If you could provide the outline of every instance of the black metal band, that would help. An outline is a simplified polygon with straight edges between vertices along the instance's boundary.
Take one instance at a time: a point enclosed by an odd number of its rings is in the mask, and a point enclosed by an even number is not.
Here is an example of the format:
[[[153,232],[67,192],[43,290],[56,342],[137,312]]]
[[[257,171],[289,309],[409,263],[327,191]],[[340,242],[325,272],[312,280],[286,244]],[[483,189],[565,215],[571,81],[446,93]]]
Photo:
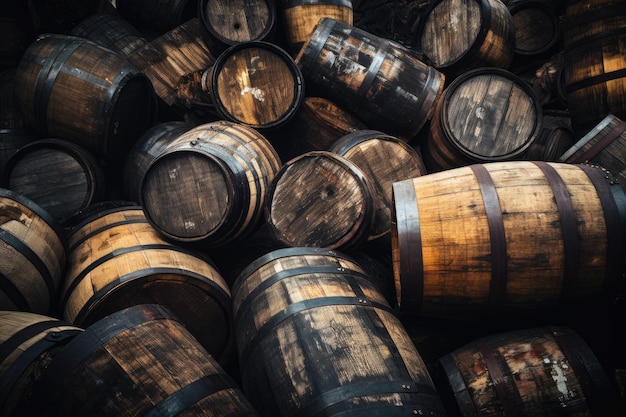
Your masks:
[[[493,349],[483,340],[479,340],[475,343],[478,349],[488,370],[492,383],[504,412],[507,417],[514,417],[518,416],[515,404],[521,404],[519,392],[511,392],[505,378],[506,377],[505,372],[500,365],[496,357]]]
[[[592,160],[599,153],[606,147],[622,135],[626,130],[626,121],[619,121],[615,127],[605,136],[600,139],[595,143],[587,150],[580,155],[569,162],[574,163],[581,163]]]
[[[14,282],[9,279],[6,275],[0,272],[0,291],[4,292],[19,311],[23,311],[27,312],[32,311],[29,301],[15,284]]]

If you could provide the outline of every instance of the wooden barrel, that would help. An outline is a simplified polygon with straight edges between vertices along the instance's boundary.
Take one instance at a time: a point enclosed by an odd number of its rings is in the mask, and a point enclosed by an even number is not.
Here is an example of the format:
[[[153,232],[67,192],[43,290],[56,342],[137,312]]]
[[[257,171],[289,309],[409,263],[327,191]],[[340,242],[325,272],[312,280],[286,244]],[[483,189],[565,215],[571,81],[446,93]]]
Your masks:
[[[512,72],[501,68],[490,67],[467,71],[447,86],[435,108],[434,115],[422,147],[424,161],[429,172],[444,170],[474,163],[498,162],[513,160],[525,151],[536,139],[542,124],[542,107],[534,92],[526,82]]]
[[[515,28],[512,16],[506,5],[501,0],[435,0],[431,5],[418,26],[418,43],[425,56],[425,61],[450,77],[456,76],[470,69],[481,67],[490,67],[509,68],[514,57],[515,39]]]
[[[51,215],[29,199],[20,194],[0,187],[0,310],[15,310],[43,314],[49,314],[56,300],[57,291],[60,286],[66,264],[66,245],[65,236],[59,229],[56,221]]]
[[[116,7],[121,16],[136,27],[148,29],[160,34],[165,33],[184,23],[193,18],[197,18],[197,6],[198,0],[163,0],[156,2],[149,0],[115,0]]]
[[[623,46],[626,41],[626,6],[622,0],[581,0],[569,2],[565,14],[564,45],[564,87],[568,108],[572,116],[573,127],[579,139],[610,113],[626,120],[626,57]]]
[[[103,159],[120,160],[124,158],[128,150],[141,134],[152,125],[156,115],[156,102],[153,89],[147,77],[116,53],[85,39],[66,35],[49,34],[41,36],[31,44],[23,56],[15,76],[16,102],[28,125],[45,137],[57,137],[75,142]]]
[[[194,126],[184,121],[167,121],[158,123],[147,130],[137,141],[131,149],[125,161],[123,176],[123,184],[125,196],[138,204],[141,200],[141,183],[147,169],[160,153],[179,136]]]
[[[548,57],[560,49],[561,37],[561,23],[558,9],[551,1],[529,0],[512,0],[506,4],[511,14],[515,33],[514,50],[518,58],[534,58]]]
[[[270,0],[256,0],[252,1],[246,0],[198,0],[198,8],[197,15],[200,21],[203,38],[214,55],[218,56],[231,46],[241,43],[253,41],[264,41],[273,42],[275,38],[277,13],[274,1]]]
[[[229,416],[254,417],[258,416],[236,383],[210,353],[203,348],[178,318],[165,307],[155,304],[144,304],[131,307],[104,317],[73,338],[58,355],[54,357],[38,382],[35,393],[35,397],[49,416],[75,416],[79,415],[102,416],[214,416],[218,415]]]
[[[339,138],[354,131],[367,129],[366,124],[355,116],[331,101],[321,97],[305,96],[299,109],[291,120],[279,129],[268,132],[269,137],[282,160],[286,161],[310,151],[326,150]]]
[[[148,222],[140,206],[125,206],[97,213],[75,226],[68,236],[68,266],[60,301],[64,319],[81,327],[87,327],[109,314],[141,303],[158,303],[167,308],[180,319],[199,342],[219,361],[228,361],[233,353],[231,325],[230,291],[223,278],[210,260],[196,252],[167,242],[158,233]]]
[[[256,226],[262,218],[263,205],[271,182],[281,167],[281,161],[268,140],[256,130],[246,125],[223,121],[217,121],[197,126],[181,135],[153,161],[146,172],[142,183],[141,204],[150,222],[161,234],[175,241],[189,243],[194,242],[209,246],[218,246],[242,238]]]
[[[258,129],[270,129],[280,127],[289,121],[297,111],[304,98],[304,83],[302,73],[292,57],[283,49],[275,44],[263,41],[251,41],[234,45],[219,55],[214,64],[207,72],[203,86],[211,97],[217,113],[227,120],[248,125]]]
[[[558,159],[559,162],[574,163],[584,163],[589,162],[603,167],[616,177],[621,187],[626,191],[626,121],[622,120],[614,115],[609,114],[589,132],[565,151],[562,154]]]
[[[446,375],[450,390],[463,416],[618,416],[612,413],[617,399],[615,392],[600,363],[583,338],[570,328],[561,326],[546,326],[498,333],[477,339],[440,358],[439,362]]]
[[[271,252],[250,264],[239,276],[233,287],[233,304],[243,389],[255,408],[266,416],[358,416],[445,415],[440,399],[422,359],[390,306],[369,280],[365,271],[350,258],[337,252],[316,248],[287,248]]]
[[[520,159],[551,161],[558,161],[560,156],[575,144],[575,134],[571,126],[571,119],[569,112],[560,110],[550,110],[544,108],[541,128],[535,140],[520,157]]]
[[[352,2],[349,0],[281,0],[280,13],[283,19],[287,44],[290,52],[293,56],[297,55],[303,45],[308,41],[320,19],[327,17],[337,20],[346,24],[352,26],[354,20]]]
[[[92,154],[80,146],[66,140],[54,138],[47,138],[34,141],[22,147],[7,161],[4,172],[4,187],[10,189],[27,197],[45,210],[60,223],[68,216],[77,211],[103,199],[105,194],[105,181],[102,167]]]
[[[365,175],[355,164],[338,154],[327,151],[312,151],[301,155],[285,163],[272,182],[265,205],[265,220],[276,240],[286,246],[296,247],[300,246],[347,250],[355,249],[369,238],[374,213],[372,195]]]
[[[590,166],[536,161],[512,161],[467,166],[399,182],[393,184],[394,200],[394,214],[392,226],[392,247],[396,288],[400,310],[407,313],[459,318],[483,317],[493,319],[537,314],[592,305],[603,298],[623,273],[626,230],[625,195],[620,187],[609,182],[601,170]]]
[[[128,56],[148,43],[147,39],[142,35],[140,31],[131,24],[125,19],[114,9],[95,13],[85,18],[72,28],[68,33],[70,35],[88,39],[100,45],[110,49],[124,56]]]
[[[333,143],[329,150],[349,160],[358,167],[367,179],[373,202],[373,219],[369,234],[368,240],[372,240],[388,234],[391,228],[391,211],[393,203],[392,186],[394,182],[417,177],[426,174],[426,170],[420,154],[410,145],[394,136],[375,130],[358,130],[341,137]]]
[[[32,397],[34,385],[51,360],[67,343],[72,338],[83,330],[56,318],[28,312],[0,311],[0,415],[7,416],[36,416]]]
[[[306,84],[307,94],[327,98],[367,123],[369,127],[408,140],[412,138],[431,117],[433,107],[444,88],[444,75],[432,67],[425,64],[399,44],[331,18],[322,18],[308,41],[304,44],[295,60],[302,70]]]

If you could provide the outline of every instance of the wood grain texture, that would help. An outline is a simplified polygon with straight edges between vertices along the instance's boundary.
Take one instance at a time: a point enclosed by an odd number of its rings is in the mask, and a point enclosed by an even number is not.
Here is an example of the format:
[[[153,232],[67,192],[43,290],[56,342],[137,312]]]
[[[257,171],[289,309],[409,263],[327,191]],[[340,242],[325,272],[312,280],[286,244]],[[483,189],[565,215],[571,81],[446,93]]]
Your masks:
[[[281,10],[281,14],[283,19],[286,36],[286,40],[288,44],[290,53],[296,57],[301,48],[310,38],[316,26],[321,19],[327,17],[340,21],[352,26],[354,22],[353,9],[351,1],[339,0],[324,0],[316,1],[297,0],[293,1],[284,1]]]
[[[563,309],[593,304],[615,281],[624,262],[620,206],[624,198],[620,188],[609,183],[599,169],[569,164],[511,161],[458,168],[394,183],[394,216],[392,222],[392,247],[397,296],[400,308],[407,313],[449,317],[475,317],[492,318],[539,314],[559,308]],[[479,177],[478,167],[486,171]]]
[[[626,189],[626,121],[624,121],[614,115],[609,114],[599,123],[583,137],[562,153],[558,160],[560,162],[573,163],[590,163],[598,165],[606,169],[616,180],[625,191]]]
[[[316,95],[330,100],[367,123],[370,128],[380,130],[407,140],[411,139],[431,117],[434,105],[443,91],[445,76],[432,67],[425,64],[403,47],[393,42],[331,18],[322,18],[316,27],[309,40],[304,44],[295,60],[302,70],[306,83],[308,95]],[[388,107],[388,103],[394,103],[393,108]]]
[[[258,129],[269,129],[278,127],[286,123],[297,111],[304,97],[304,83],[301,71],[287,52],[275,44],[263,41],[251,41],[232,46],[218,57],[208,76],[209,82],[206,86],[213,100],[217,112],[224,118],[234,122],[246,124]]]
[[[379,238],[389,233],[391,228],[391,212],[393,203],[392,186],[394,182],[417,177],[426,174],[426,170],[420,154],[413,148],[398,138],[379,131],[369,130],[359,130],[343,136],[333,143],[329,150],[340,155],[354,163],[363,173],[367,179],[373,202],[373,223],[367,240]]]
[[[511,14],[505,4],[498,0],[440,0],[434,2],[420,23],[418,31],[419,43],[428,61],[436,68],[452,77],[472,68],[493,66],[503,68],[508,68],[513,60],[515,43],[515,28]]]
[[[75,142],[103,159],[118,161],[124,158],[132,143],[152,124],[156,114],[156,102],[150,81],[137,69],[116,53],[85,39],[67,35],[47,34],[39,37],[25,52],[15,75],[16,104],[22,113],[27,124],[45,137],[57,137]]]
[[[47,138],[34,141],[20,148],[7,162],[5,169],[5,175],[4,186],[28,198],[52,215],[59,223],[63,223],[64,219],[77,211],[102,200],[105,194],[105,182],[103,169],[98,160],[88,151],[82,147],[66,140],[53,138]]]
[[[146,172],[150,165],[162,151],[180,135],[193,127],[191,124],[181,121],[168,121],[156,124],[147,130],[137,141],[129,152],[124,164],[124,180],[123,184],[125,196],[134,202],[139,203],[141,198],[141,183]]]
[[[387,415],[445,415],[444,411],[423,361],[397,318],[390,309],[384,298],[366,277],[367,273],[350,258],[337,252],[313,248],[288,248],[271,252],[255,261],[241,273],[233,287],[233,307],[236,320],[237,342],[242,372],[242,386],[252,404],[264,415],[325,415],[330,416],[350,414]]]
[[[561,415],[565,409],[568,415],[611,416],[618,398],[600,363],[583,338],[567,327],[551,327],[547,326],[499,333],[477,339],[442,357],[440,361],[462,415],[481,416],[546,416]]]
[[[63,277],[67,257],[65,236],[60,230],[55,219],[48,213],[29,199],[12,191],[0,188],[0,305],[2,310],[16,310],[48,315],[52,308]]]
[[[104,416],[160,416],[165,415],[188,416],[204,416],[253,417],[257,415],[239,388],[214,358],[193,336],[179,319],[166,308],[156,304],[144,304],[131,307],[103,318],[78,335],[54,358],[41,378],[38,399],[51,416],[72,416],[81,415]]]
[[[354,164],[340,155],[326,151],[311,151],[286,162],[273,180],[264,209],[266,222],[277,241],[287,246],[305,246],[347,250],[357,247],[367,239],[372,222],[373,210],[373,201],[367,180],[361,170]]]
[[[511,13],[515,35],[515,54],[522,56],[537,58],[544,56],[548,53],[557,51],[557,44],[561,40],[561,25],[556,7],[551,6],[549,3],[535,0],[524,0],[522,1],[514,2],[507,7]]]
[[[519,159],[553,161],[558,161],[563,154],[575,144],[575,134],[572,128],[571,118],[566,110],[551,110],[543,109],[542,125],[536,139],[527,149]]]
[[[3,353],[0,357],[0,414],[8,416],[22,416],[37,415],[33,411],[33,393],[34,387],[43,371],[49,364],[52,359],[72,337],[84,330],[56,318],[28,312],[8,311],[0,311],[0,349]]]
[[[270,184],[282,164],[271,144],[261,133],[246,125],[221,120],[197,126],[181,135],[160,154],[147,170],[142,187],[141,203],[149,220],[159,232],[171,239],[182,242],[198,242],[206,245],[215,246],[242,238],[256,226],[261,219],[263,207]]]
[[[230,290],[220,274],[210,260],[194,252],[165,241],[147,221],[140,206],[118,208],[96,214],[74,230],[68,238],[69,247],[68,266],[60,301],[64,319],[85,328],[107,315],[138,304],[154,302],[162,305],[170,310],[183,322],[198,341],[218,360],[227,361],[232,353],[230,301]]]
[[[198,0],[198,14],[205,41],[213,53],[218,56],[229,47],[240,43],[252,41],[273,41],[276,23],[277,13],[274,1],[262,0]]]
[[[568,107],[572,116],[573,127],[579,138],[583,136],[607,115],[612,114],[626,120],[626,11],[621,0],[601,0],[597,1],[581,0],[568,3],[565,14],[563,83]]]
[[[444,91],[436,107],[423,149],[425,162],[429,171],[438,171],[470,164],[513,160],[522,153],[535,141],[541,127],[543,114],[541,106],[532,89],[518,76],[507,70],[492,67],[471,70],[456,78]]]

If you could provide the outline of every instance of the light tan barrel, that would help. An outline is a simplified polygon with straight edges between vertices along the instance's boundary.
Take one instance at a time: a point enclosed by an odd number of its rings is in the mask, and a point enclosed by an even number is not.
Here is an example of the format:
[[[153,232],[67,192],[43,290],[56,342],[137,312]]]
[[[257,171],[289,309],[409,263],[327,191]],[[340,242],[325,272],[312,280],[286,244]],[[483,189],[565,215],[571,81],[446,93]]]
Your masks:
[[[55,304],[58,290],[61,284],[66,264],[66,237],[60,229],[56,220],[45,210],[28,198],[11,190],[0,188],[0,310],[16,310],[42,314],[49,314]]]
[[[537,314],[592,305],[611,292],[623,273],[626,217],[626,196],[618,185],[610,183],[600,169],[589,166],[535,161],[512,161],[496,163],[477,164],[394,183],[394,213],[392,231],[392,249],[397,296],[400,309],[408,314],[420,314],[458,318],[481,317],[494,319]]]
[[[363,416],[382,415],[390,417],[412,415],[444,416],[445,412],[425,364],[398,318],[360,265],[349,257],[338,252],[315,248],[287,248],[270,252],[251,263],[238,277],[233,287],[233,305],[243,388],[254,407],[266,416]]]
[[[140,206],[121,206],[96,213],[74,226],[68,237],[69,251],[67,272],[60,302],[64,319],[79,326],[86,327],[110,314],[135,305],[146,303],[158,303],[167,308],[183,322],[198,341],[219,361],[226,363],[233,354],[232,321],[230,307],[230,290],[219,272],[210,260],[196,252],[165,241],[148,222]]]
[[[83,330],[51,316],[27,312],[9,311],[0,311],[0,416],[32,416],[36,415],[32,398],[34,386],[44,369],[48,366],[51,359],[75,336]]]

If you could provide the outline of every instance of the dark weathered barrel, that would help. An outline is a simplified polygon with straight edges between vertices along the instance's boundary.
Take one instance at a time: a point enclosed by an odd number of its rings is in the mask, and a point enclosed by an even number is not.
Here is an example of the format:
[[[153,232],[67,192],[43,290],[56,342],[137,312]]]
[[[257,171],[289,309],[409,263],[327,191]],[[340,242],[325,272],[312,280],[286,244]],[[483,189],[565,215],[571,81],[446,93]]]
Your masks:
[[[541,127],[536,138],[532,143],[520,157],[520,159],[551,161],[556,161],[569,149],[575,144],[575,134],[572,128],[571,118],[569,114],[566,110],[552,110],[544,108]]]
[[[254,407],[266,416],[397,416],[414,415],[445,416],[445,411],[425,364],[399,320],[383,296],[367,277],[367,272],[349,257],[337,252],[316,248],[287,248],[273,251],[257,259],[241,272],[233,287],[233,305],[243,388]]]
[[[451,78],[470,69],[481,67],[490,67],[509,68],[514,57],[515,39],[515,26],[510,12],[505,4],[499,0],[436,0],[430,4],[430,8],[420,20],[418,29],[419,45],[425,56],[426,61]]]
[[[274,0],[256,0],[252,1],[246,0],[198,0],[198,6],[197,15],[200,21],[204,40],[214,55],[218,56],[231,46],[241,43],[253,41],[263,41],[274,42],[277,23],[277,12]]]
[[[591,305],[600,301],[619,280],[624,271],[625,258],[626,196],[619,186],[608,181],[601,170],[590,166],[536,161],[512,161],[470,165],[395,183],[392,241],[396,287],[400,309],[407,313],[460,318],[478,317],[491,318],[528,316]]]
[[[25,196],[10,190],[0,188],[0,310],[15,310],[49,315],[53,308],[66,266],[66,242],[64,233],[59,228],[56,220],[46,211]]]
[[[336,140],[328,150],[349,160],[357,166],[367,178],[373,204],[373,218],[368,240],[372,240],[388,234],[391,228],[391,214],[393,202],[392,187],[393,182],[418,177],[427,173],[420,153],[405,142],[394,136],[375,130],[358,130],[347,134]]]
[[[424,161],[429,171],[437,171],[477,163],[507,161],[515,159],[527,149],[536,139],[542,125],[542,107],[534,92],[524,80],[510,71],[500,68],[490,67],[466,71],[447,86],[435,108],[435,112],[422,147]]]
[[[329,151],[312,151],[301,155],[285,163],[272,182],[265,205],[265,219],[275,239],[286,246],[307,246],[348,251],[359,246],[369,237],[374,213],[372,195],[365,175],[354,163],[340,155]]]
[[[0,414],[4,416],[33,416],[38,415],[33,402],[33,386],[39,378],[43,370],[48,366],[51,359],[58,354],[71,338],[82,332],[81,328],[69,324],[54,317],[27,312],[7,311],[0,311]]]
[[[617,416],[617,397],[614,389],[597,357],[580,335],[568,327],[546,326],[494,334],[477,339],[440,358],[441,368],[446,375],[450,390],[462,415],[471,416],[558,416],[564,415],[607,416]]]
[[[35,128],[43,137],[57,137],[75,142],[103,159],[122,160],[131,146],[144,131],[153,124],[156,117],[156,101],[153,89],[148,78],[118,54],[83,38],[54,34],[42,35],[31,44],[23,56],[15,76],[16,102],[28,126]]]
[[[281,166],[281,161],[270,143],[261,133],[246,125],[221,120],[197,126],[181,135],[153,161],[144,176],[141,193],[141,203],[149,221],[161,234],[172,240],[185,243],[198,243],[208,246],[217,246],[240,239],[252,231],[262,219],[263,208],[270,184]]]
[[[573,127],[579,139],[610,114],[626,120],[626,55],[622,47],[626,41],[626,6],[622,0],[579,0],[569,2],[565,13],[563,82],[568,108],[572,116]]]
[[[233,347],[231,325],[230,290],[219,272],[210,260],[196,252],[165,241],[148,222],[140,206],[123,206],[96,213],[74,226],[68,237],[69,250],[68,265],[60,301],[63,317],[70,322],[85,328],[111,313],[139,304],[153,302],[163,305],[179,318],[199,342],[219,361],[227,362],[232,357]]]
[[[444,74],[427,65],[399,44],[332,18],[322,18],[295,59],[301,68],[306,83],[307,93],[329,99],[367,123],[369,127],[409,140],[422,128],[432,115],[432,109],[444,88]]]
[[[543,57],[547,57],[558,52],[562,46],[562,31],[560,19],[559,8],[556,1],[526,0],[513,0],[505,2],[511,14],[515,33],[514,49],[517,59],[526,58],[539,59]]]
[[[52,360],[36,385],[34,398],[47,415],[68,417],[80,415],[101,416],[171,416],[190,417],[223,415],[228,416],[254,417],[258,416],[236,383],[216,360],[191,334],[184,323],[166,308],[155,303],[134,306],[109,315],[94,323],[72,339]]]
[[[103,169],[100,163],[89,151],[74,143],[66,140],[55,138],[48,138],[34,141],[22,147],[7,161],[4,171],[4,177],[3,186],[27,197],[44,209],[60,223],[68,216],[79,210],[102,200],[105,195],[105,182]]]

